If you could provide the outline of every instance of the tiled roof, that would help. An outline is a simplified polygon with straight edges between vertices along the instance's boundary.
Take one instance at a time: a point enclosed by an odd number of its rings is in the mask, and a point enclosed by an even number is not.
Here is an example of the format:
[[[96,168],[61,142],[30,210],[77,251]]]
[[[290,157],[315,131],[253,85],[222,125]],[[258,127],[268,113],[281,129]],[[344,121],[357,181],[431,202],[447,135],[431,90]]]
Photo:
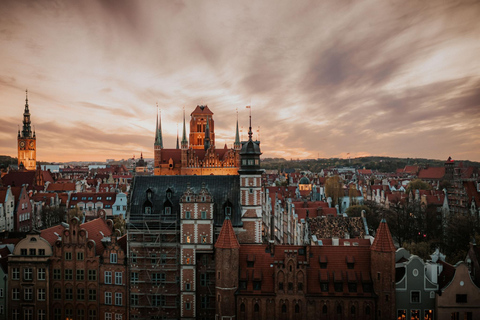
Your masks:
[[[75,189],[75,183],[52,183],[48,185],[47,190],[48,191],[74,191]]]
[[[9,173],[2,178],[3,184],[5,186],[14,186],[19,187],[23,185],[24,184],[28,184],[30,189],[34,186],[35,182],[35,171],[27,171],[25,172],[15,171]]]
[[[101,255],[104,249],[103,245],[101,241],[105,235],[105,237],[111,236],[112,232],[111,228],[103,218],[98,218],[82,224],[80,227],[84,229],[88,232],[88,240],[94,240],[96,244],[96,254]]]
[[[439,289],[442,289],[450,283],[453,279],[455,275],[456,270],[454,266],[447,263],[441,260],[440,259],[437,263],[442,264],[443,268],[442,272],[439,274],[438,279]]]
[[[233,229],[232,224],[230,219],[225,219],[222,226],[221,230],[214,248],[229,249],[233,249],[240,248],[237,238]]]
[[[5,201],[7,192],[6,190],[0,190],[0,203],[3,203]]]
[[[445,167],[428,167],[430,168],[421,169],[418,174],[418,178],[423,179],[442,179],[445,175]]]
[[[368,175],[373,173],[371,169],[358,169],[358,172],[359,174]]]
[[[203,106],[204,107],[203,110],[200,108],[202,106],[198,105],[197,105],[195,109],[191,114],[191,115],[195,114],[212,115],[213,115],[213,112],[209,109],[207,105]]]
[[[45,239],[52,247],[59,238],[57,234],[61,237],[62,234],[65,229],[65,227],[61,224],[54,226],[47,229],[41,230],[41,237]]]
[[[406,167],[405,165],[404,172],[407,173],[416,174],[418,172],[419,168],[418,166],[411,165],[407,165]]]
[[[382,220],[375,236],[375,238],[371,248],[373,251],[388,252],[394,252],[396,251],[395,247],[393,243],[392,237],[387,224],[385,220],[383,218]]]
[[[477,207],[480,206],[480,194],[477,190],[473,181],[467,181],[463,183],[467,194],[469,203],[470,203],[473,198]]]

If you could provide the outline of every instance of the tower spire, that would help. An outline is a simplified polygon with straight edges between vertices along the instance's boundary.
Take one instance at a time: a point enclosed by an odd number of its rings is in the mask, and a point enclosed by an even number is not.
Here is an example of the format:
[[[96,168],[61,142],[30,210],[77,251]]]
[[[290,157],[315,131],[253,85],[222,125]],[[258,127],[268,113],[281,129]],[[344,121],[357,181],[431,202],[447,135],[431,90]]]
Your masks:
[[[25,139],[26,138],[32,137],[31,125],[29,109],[28,100],[28,90],[24,91],[26,92],[25,107],[23,116],[24,116],[23,122],[22,135]]]
[[[179,149],[179,141],[178,126],[178,122],[177,124],[177,134],[176,145],[176,149]]]
[[[183,109],[183,131],[181,145],[182,149],[186,149],[188,146],[188,142],[186,136],[186,132],[185,115],[185,106]]]
[[[249,141],[253,140],[252,139],[252,135],[253,135],[252,131],[251,118],[251,106],[249,106],[245,107],[249,109],[249,132],[248,130]]]
[[[237,115],[236,124],[236,131],[234,144],[234,148],[235,150],[239,150],[241,147],[239,132],[238,119],[238,108],[236,111]]]
[[[157,117],[157,121],[156,136],[155,144],[156,146],[160,146],[161,149],[163,149],[163,143],[161,127],[161,110],[159,110],[159,117]],[[158,105],[157,103],[157,107],[158,109]]]
[[[156,145],[158,138],[158,120],[159,112],[158,103],[156,104],[157,110],[156,118],[155,133],[155,145]]]

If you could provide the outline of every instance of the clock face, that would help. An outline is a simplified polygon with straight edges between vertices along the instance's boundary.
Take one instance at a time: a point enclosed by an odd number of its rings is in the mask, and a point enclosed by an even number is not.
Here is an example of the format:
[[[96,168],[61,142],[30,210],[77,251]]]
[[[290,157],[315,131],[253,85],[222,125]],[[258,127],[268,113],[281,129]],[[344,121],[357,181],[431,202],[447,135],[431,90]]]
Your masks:
[[[29,145],[32,149],[34,147],[34,143],[32,140],[29,144]]]
[[[20,142],[20,147],[23,148],[25,147],[25,142],[23,141]]]

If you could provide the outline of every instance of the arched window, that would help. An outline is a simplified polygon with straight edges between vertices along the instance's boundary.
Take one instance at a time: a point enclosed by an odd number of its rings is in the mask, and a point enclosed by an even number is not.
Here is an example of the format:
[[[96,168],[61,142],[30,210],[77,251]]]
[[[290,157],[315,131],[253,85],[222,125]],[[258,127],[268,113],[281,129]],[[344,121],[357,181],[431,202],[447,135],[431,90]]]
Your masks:
[[[323,314],[327,314],[328,310],[327,305],[323,305],[322,312]]]
[[[370,306],[367,306],[365,310],[365,314],[368,315],[370,315],[371,311]]]
[[[351,308],[351,314],[354,315],[356,314],[356,310],[355,306],[352,305]]]
[[[287,307],[285,303],[282,305],[282,313],[286,313],[287,311]]]
[[[337,307],[337,314],[342,314],[342,307],[343,306],[339,305]]]
[[[254,308],[254,312],[259,312],[259,304],[257,303],[255,303]]]
[[[296,304],[295,307],[295,313],[300,313],[300,308],[299,304]]]
[[[243,312],[245,312],[245,305],[243,302],[240,307],[240,311]]]

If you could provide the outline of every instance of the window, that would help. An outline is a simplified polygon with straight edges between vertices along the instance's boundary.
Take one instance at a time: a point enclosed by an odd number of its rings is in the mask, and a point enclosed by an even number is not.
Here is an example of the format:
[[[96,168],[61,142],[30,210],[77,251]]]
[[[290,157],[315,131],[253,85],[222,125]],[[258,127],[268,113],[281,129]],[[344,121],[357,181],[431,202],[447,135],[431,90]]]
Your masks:
[[[122,305],[122,293],[115,293],[115,305],[120,306]]]
[[[73,270],[71,269],[65,269],[65,273],[64,278],[66,280],[73,280]]]
[[[29,287],[31,288],[25,288],[24,291],[24,300],[33,300],[33,288]]]
[[[365,293],[369,293],[372,292],[373,288],[371,283],[363,283],[363,290]]]
[[[246,290],[247,288],[247,281],[240,281],[240,290]],[[283,287],[283,284],[282,285]]]
[[[186,211],[185,216],[186,219],[191,219],[191,212],[190,211]]]
[[[334,288],[336,292],[342,292],[343,290],[343,283],[339,283],[338,282],[334,283]]]
[[[206,286],[207,282],[207,274],[205,273],[201,273],[200,276],[200,285],[202,286]]]
[[[342,308],[342,307],[343,306],[339,305],[337,307],[337,314],[342,314],[342,310],[343,312]]]
[[[65,288],[65,299],[68,300],[73,300],[73,288]]]
[[[208,297],[206,296],[202,296],[201,301],[201,307],[202,309],[206,309],[208,306]]]
[[[349,292],[351,292],[352,293],[357,292],[357,284],[355,283],[348,283],[348,288]]]
[[[250,194],[253,194],[253,188],[250,188],[249,191]]]
[[[27,255],[27,249],[25,248],[26,249],[22,249],[24,248],[20,249],[20,250],[21,253],[19,254],[23,255]]]
[[[32,248],[30,249],[29,250],[29,255],[31,255],[35,256],[36,254],[36,249]]]
[[[0,288],[0,298],[3,298],[4,297],[4,293],[3,288]]]
[[[299,282],[301,283],[298,283],[298,291],[303,291],[303,283]]]
[[[145,208],[145,214],[151,214],[151,207],[147,206]]]
[[[166,264],[167,259],[167,255],[165,254],[161,254],[161,264]]]
[[[131,283],[133,284],[137,284],[139,280],[139,276],[138,272],[131,272]]]
[[[253,285],[254,290],[261,290],[261,281],[255,281],[254,280]]]
[[[41,301],[44,301],[46,298],[46,289],[44,288],[40,288],[39,290],[38,288],[37,295],[37,299]]]
[[[185,289],[186,291],[190,291],[191,289],[191,284],[190,283],[186,283],[185,285]]]
[[[322,313],[325,314],[327,314],[328,309],[326,305],[323,305],[322,309]]]
[[[83,288],[77,288],[77,300],[84,300],[85,298],[85,289]]]
[[[61,320],[62,318],[62,310],[58,308],[55,308],[54,311],[54,319],[57,320]]]
[[[90,309],[89,312],[89,320],[97,320],[96,314],[96,310],[94,309]]]
[[[465,312],[464,316],[464,320],[473,320],[473,313],[471,312]]]
[[[42,310],[38,310],[38,320],[46,320],[46,310],[40,309]]]
[[[117,314],[119,313],[115,314],[115,320],[122,320],[122,314]]]
[[[105,292],[105,304],[110,305],[112,304],[112,293],[110,292]]]
[[[300,307],[297,303],[295,306],[295,313],[300,313]]]
[[[411,303],[420,303],[420,291],[411,291]]]
[[[433,310],[429,309],[430,310],[426,309],[428,310],[424,310],[424,320],[433,320]]]
[[[322,293],[323,292],[328,292],[329,290],[329,283],[327,282],[322,282],[320,285]]]
[[[258,312],[257,313],[259,312],[259,307],[258,303],[255,303],[254,308],[254,312]]]
[[[411,310],[411,318],[409,319],[414,320],[420,320],[420,310]]]
[[[132,253],[131,256],[131,263],[136,264],[137,262],[137,255],[134,253]]]
[[[20,278],[20,272],[19,268],[13,268],[12,273],[12,280],[19,280]]]
[[[96,274],[96,270],[94,269],[89,269],[88,272],[88,280],[91,281],[96,281],[97,278]]]
[[[38,252],[39,250],[39,255],[42,256],[46,255],[45,254],[45,249],[39,249]]]
[[[206,211],[202,211],[201,214],[201,219],[207,219],[207,215]]]
[[[355,315],[356,314],[356,310],[355,306],[351,306],[351,310],[350,311],[352,315]]]
[[[61,269],[53,269],[53,280],[61,280]]]
[[[456,294],[456,303],[467,303],[467,294]]]
[[[72,260],[72,252],[65,252],[65,260]]]
[[[122,280],[122,273],[120,272],[115,272],[115,284],[118,285],[122,285],[123,281]]]
[[[83,281],[84,279],[84,269],[77,269],[76,272],[76,280],[79,281]]]
[[[33,320],[33,309],[24,309],[24,320]]]
[[[162,302],[161,297],[160,295],[156,294],[152,296],[152,302],[153,306],[160,306]]]
[[[151,264],[154,265],[156,264],[156,254],[151,254],[150,256],[151,260]]]
[[[165,215],[171,215],[171,207],[167,207],[169,206],[165,207]]]
[[[105,315],[105,320],[112,320],[112,314],[108,312],[106,312]]]
[[[84,260],[84,252],[77,252],[77,260],[81,260],[80,261]]]
[[[61,300],[62,298],[61,288],[54,288],[53,291],[53,299],[56,300]]]
[[[24,280],[33,280],[33,273],[32,268],[24,268]]]
[[[207,243],[207,236],[206,235],[202,235],[201,238],[201,243]]]
[[[243,302],[240,307],[240,311],[243,312],[245,312],[245,305]]]
[[[287,312],[287,308],[286,304],[283,304],[282,307],[282,313],[286,313]]]
[[[37,271],[37,280],[45,280],[46,278],[46,272],[45,268],[38,268]]]
[[[185,243],[190,243],[191,241],[191,236],[185,236]]]
[[[85,314],[85,310],[83,309],[77,309],[77,319],[84,319]]]
[[[191,308],[191,306],[190,302],[187,302],[185,305],[185,309],[188,310],[192,309]]]
[[[110,263],[116,264],[117,262],[117,254],[115,253],[111,253],[110,256]]]
[[[19,300],[20,298],[20,289],[18,288],[13,288],[12,291],[12,300]]]
[[[97,200],[101,200],[101,197],[97,197]]]
[[[112,282],[112,272],[110,271],[105,271],[104,276],[104,280],[105,284],[111,284]]]
[[[89,289],[89,301],[94,301],[98,298],[95,297],[97,296],[96,293],[96,289]]]
[[[288,284],[288,289],[289,291],[293,291],[293,284],[294,283],[290,282]]]
[[[137,294],[131,294],[131,305],[133,306],[137,306],[139,303],[139,295]]]

